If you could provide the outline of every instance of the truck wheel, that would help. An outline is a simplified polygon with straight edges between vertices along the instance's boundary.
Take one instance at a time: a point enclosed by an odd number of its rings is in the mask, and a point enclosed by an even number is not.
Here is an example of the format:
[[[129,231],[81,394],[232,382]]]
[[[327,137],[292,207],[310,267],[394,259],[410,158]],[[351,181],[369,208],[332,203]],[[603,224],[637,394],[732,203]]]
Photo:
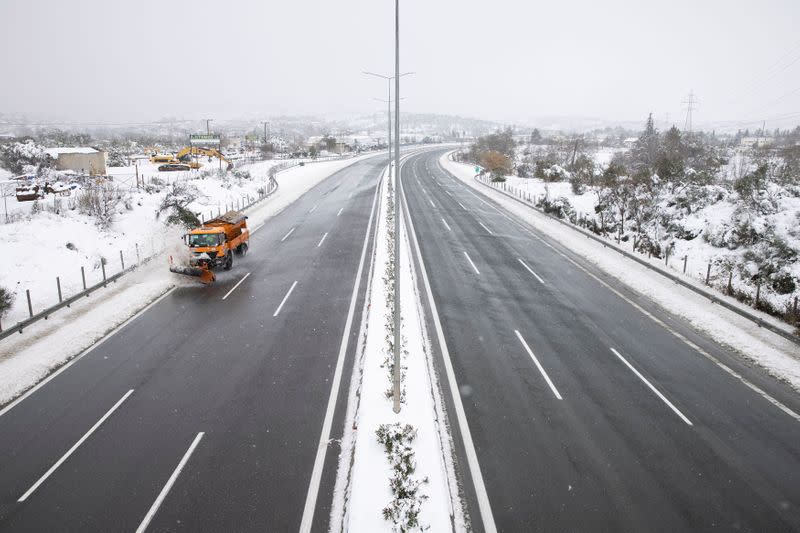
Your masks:
[[[233,253],[229,251],[223,268],[227,271],[231,269],[233,264]]]
[[[246,255],[248,248],[247,244],[244,243],[239,245],[236,249],[237,254],[241,256],[242,256]]]

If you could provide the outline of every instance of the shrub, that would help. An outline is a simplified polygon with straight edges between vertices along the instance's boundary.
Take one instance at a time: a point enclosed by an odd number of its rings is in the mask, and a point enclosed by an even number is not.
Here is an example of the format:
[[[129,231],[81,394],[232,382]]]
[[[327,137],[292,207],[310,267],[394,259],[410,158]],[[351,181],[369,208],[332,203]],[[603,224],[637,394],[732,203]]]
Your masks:
[[[78,195],[77,202],[79,212],[94,218],[97,225],[102,228],[106,228],[110,226],[113,221],[117,202],[119,198],[119,194],[116,188],[110,183],[106,183],[98,186],[94,186],[84,190]]]
[[[389,481],[393,497],[391,503],[381,511],[385,519],[393,523],[396,531],[404,533],[416,528],[425,529],[418,521],[422,503],[429,497],[419,493],[419,489],[422,484],[428,483],[428,477],[418,481],[413,478],[416,466],[412,444],[416,437],[416,432],[412,426],[407,424],[402,427],[397,423],[380,425],[376,432],[377,440],[383,445],[392,470],[392,476]]]
[[[199,192],[195,187],[177,182],[175,181],[160,204],[157,214],[158,217],[163,213],[167,214],[166,223],[183,226],[187,228],[195,227],[200,225],[200,221],[195,213],[191,212],[187,207],[198,198]]]
[[[7,289],[3,287],[0,287],[0,317],[5,316],[10,309],[13,304],[15,296]]]

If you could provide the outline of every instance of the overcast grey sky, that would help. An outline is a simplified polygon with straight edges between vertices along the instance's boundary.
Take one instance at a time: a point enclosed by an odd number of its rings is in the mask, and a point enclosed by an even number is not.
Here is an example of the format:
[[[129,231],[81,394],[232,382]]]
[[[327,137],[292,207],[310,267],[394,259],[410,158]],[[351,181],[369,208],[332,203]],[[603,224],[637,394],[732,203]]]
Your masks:
[[[711,0],[693,1],[595,0],[550,1],[401,0],[401,69],[417,71],[402,87],[405,109],[519,122],[542,116],[588,116],[611,120],[641,120],[648,113],[683,124],[682,100],[692,88],[700,100],[695,122],[770,119],[767,126],[800,122],[800,0],[733,1]],[[382,106],[371,98],[386,96],[386,84],[359,74],[363,69],[387,73],[393,69],[393,2],[389,0],[286,1],[266,0],[187,1],[179,0],[0,0],[0,73],[0,112],[30,113],[82,121],[145,121],[167,116],[235,118],[278,114],[371,112]]]

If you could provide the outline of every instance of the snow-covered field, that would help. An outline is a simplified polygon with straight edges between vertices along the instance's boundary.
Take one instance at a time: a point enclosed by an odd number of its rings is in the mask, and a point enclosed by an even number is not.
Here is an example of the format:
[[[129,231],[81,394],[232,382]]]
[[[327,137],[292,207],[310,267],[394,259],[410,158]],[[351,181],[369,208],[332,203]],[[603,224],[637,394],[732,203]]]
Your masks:
[[[67,217],[52,215],[42,218],[38,216],[31,222],[0,225],[0,241],[11,243],[11,228],[16,228],[30,238],[36,238],[45,245],[38,248],[25,246],[24,239],[15,234],[15,252],[24,255],[28,269],[38,274],[42,289],[31,293],[45,293],[52,283],[48,305],[57,302],[55,275],[61,275],[65,295],[70,294],[63,284],[67,279],[70,287],[80,286],[80,264],[92,265],[90,251],[109,254],[108,274],[117,271],[118,250],[125,242],[131,246],[140,239],[153,235],[153,246],[167,245],[155,260],[67,309],[63,309],[25,329],[23,334],[12,336],[0,341],[0,406],[20,394],[69,359],[89,347],[140,309],[177,284],[194,282],[168,272],[167,258],[173,250],[181,247],[180,230],[166,230],[163,226],[154,224],[152,213],[143,207],[140,211],[144,221],[155,228],[143,228],[140,234],[102,233],[90,222],[73,221],[69,235],[63,230]],[[315,163],[289,169],[276,175],[279,186],[274,194],[247,211],[251,228],[256,228],[272,217],[331,174],[369,155],[353,158]],[[87,247],[72,265],[77,272],[77,286],[75,278],[67,278],[59,262],[61,254],[80,254],[67,249],[64,244],[68,239]],[[250,168],[256,182],[266,175],[273,162],[262,162]],[[87,284],[102,279],[96,270],[87,269]],[[9,269],[3,268],[0,285],[18,286],[10,283]],[[17,275],[26,275],[24,267],[16,267]],[[28,314],[23,289],[24,316]],[[209,189],[218,185],[205,184]]]
[[[709,301],[700,295],[678,285],[663,276],[625,258],[620,254],[545,216],[537,211],[523,205],[499,192],[476,182],[474,166],[455,162],[446,155],[440,159],[440,164],[478,194],[488,195],[506,209],[565,246],[591,261],[604,271],[657,303],[676,315],[681,316],[699,329],[703,330],[720,343],[731,347],[775,376],[788,382],[800,391],[800,352],[797,345],[762,328],[750,321]],[[767,315],[763,315],[763,319],[784,328],[788,326]],[[736,301],[729,299],[735,305],[743,305]]]
[[[431,531],[451,531],[455,522],[457,530],[464,530],[464,520],[455,483],[449,438],[446,432],[438,384],[432,369],[430,344],[423,319],[410,256],[410,246],[404,231],[401,244],[400,263],[402,331],[404,351],[403,405],[399,414],[394,413],[392,399],[386,395],[392,384],[390,370],[383,360],[391,353],[387,345],[387,325],[393,316],[387,305],[393,284],[387,273],[387,262],[390,256],[389,225],[387,221],[387,180],[383,180],[376,245],[371,272],[365,319],[360,336],[363,342],[359,347],[350,393],[331,520],[331,531],[360,531],[379,532],[401,531],[393,523],[383,518],[382,511],[394,499],[389,484],[392,473],[385,449],[377,440],[376,431],[383,424],[411,425],[417,433],[412,445],[416,467],[411,482],[428,481],[419,485],[419,494],[426,497],[421,503],[419,516],[420,528],[429,527]]]

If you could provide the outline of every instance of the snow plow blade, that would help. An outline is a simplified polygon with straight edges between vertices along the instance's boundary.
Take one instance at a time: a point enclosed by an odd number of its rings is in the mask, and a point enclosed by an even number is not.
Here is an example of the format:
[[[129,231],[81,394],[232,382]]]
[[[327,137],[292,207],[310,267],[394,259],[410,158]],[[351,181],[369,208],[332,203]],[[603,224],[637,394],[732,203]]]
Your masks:
[[[170,272],[199,278],[202,283],[209,285],[215,281],[215,276],[213,272],[207,269],[198,267],[170,266]]]

